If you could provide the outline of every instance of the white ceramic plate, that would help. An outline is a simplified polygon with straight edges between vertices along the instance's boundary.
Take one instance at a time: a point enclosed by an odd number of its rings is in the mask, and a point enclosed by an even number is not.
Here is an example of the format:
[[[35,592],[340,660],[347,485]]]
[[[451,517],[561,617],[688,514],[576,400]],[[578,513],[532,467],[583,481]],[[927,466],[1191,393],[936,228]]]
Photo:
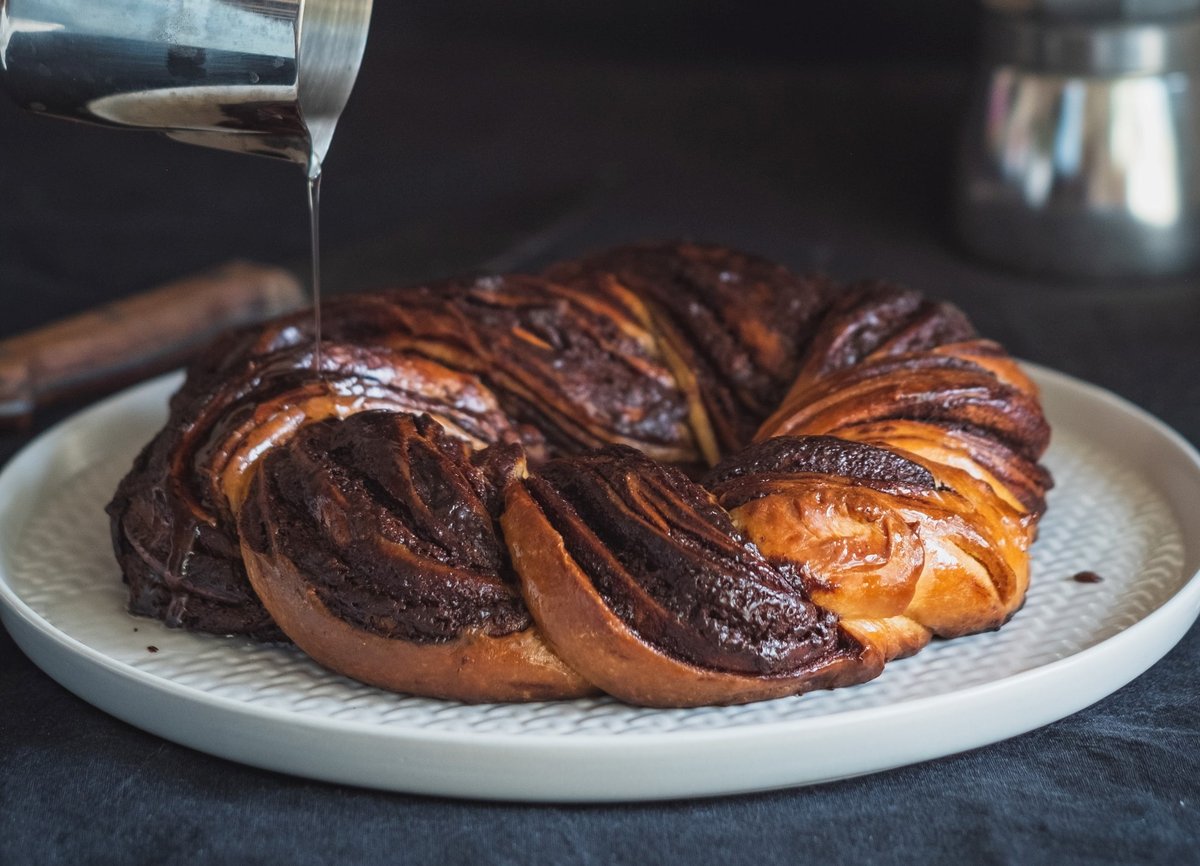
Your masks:
[[[124,612],[125,591],[110,550],[104,505],[137,450],[161,424],[178,376],[159,379],[119,395],[61,424],[32,443],[0,474],[0,617],[16,641],[39,666],[73,692],[111,714],[174,741],[235,761],[323,780],[418,793],[518,800],[637,800],[746,792],[843,778],[942,756],[1016,735],[1075,712],[1117,689],[1152,665],[1184,634],[1200,610],[1200,457],[1183,439],[1147,414],[1106,392],[1054,372],[1034,369],[1055,434],[1047,461],[1058,481],[1033,554],[1033,584],[1024,609],[1001,631],[933,645],[914,658],[891,664],[879,679],[859,687],[738,707],[665,710],[634,708],[606,699],[514,705],[473,706],[386,693],[326,672],[293,648],[175,631]],[[1071,578],[1083,569],[1100,573],[1104,582],[1087,585]]]

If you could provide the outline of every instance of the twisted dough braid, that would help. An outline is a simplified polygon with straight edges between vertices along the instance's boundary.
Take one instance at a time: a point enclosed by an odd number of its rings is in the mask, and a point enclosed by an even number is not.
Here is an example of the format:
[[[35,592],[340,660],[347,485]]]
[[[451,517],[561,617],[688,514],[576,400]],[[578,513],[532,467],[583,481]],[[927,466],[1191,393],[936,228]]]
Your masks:
[[[1050,435],[1031,383],[997,344],[979,338],[959,310],[884,283],[839,287],[724,248],[690,244],[632,245],[552,267],[540,276],[495,277],[343,298],[325,306],[321,377],[312,374],[312,335],[305,315],[230,336],[192,367],[163,431],[143,450],[109,506],[115,548],[130,587],[130,609],[192,629],[290,639],[324,665],[385,688],[470,701],[564,698],[602,691],[634,704],[668,706],[745,702],[864,681],[931,640],[1000,627],[1022,603],[1028,583],[1028,553],[1051,479],[1038,463]]]

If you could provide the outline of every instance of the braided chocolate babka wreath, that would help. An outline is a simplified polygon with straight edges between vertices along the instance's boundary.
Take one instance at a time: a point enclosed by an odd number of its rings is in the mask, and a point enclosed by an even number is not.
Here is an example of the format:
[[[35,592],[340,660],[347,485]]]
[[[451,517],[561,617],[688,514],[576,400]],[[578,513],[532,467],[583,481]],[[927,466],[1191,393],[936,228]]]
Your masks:
[[[882,282],[840,287],[725,248],[679,244],[630,246],[552,267],[540,276],[505,276],[336,299],[325,306],[319,377],[314,376],[312,324],[304,313],[229,336],[193,365],[163,431],[143,450],[109,506],[116,552],[130,588],[130,610],[195,630],[290,639],[323,665],[363,681],[399,691],[471,701],[542,700],[605,692],[637,705],[678,706],[745,702],[866,681],[931,640],[997,628],[1021,605],[1028,583],[1028,553],[1051,479],[1038,463],[1050,436],[1032,384],[997,344],[980,339],[958,310]]]

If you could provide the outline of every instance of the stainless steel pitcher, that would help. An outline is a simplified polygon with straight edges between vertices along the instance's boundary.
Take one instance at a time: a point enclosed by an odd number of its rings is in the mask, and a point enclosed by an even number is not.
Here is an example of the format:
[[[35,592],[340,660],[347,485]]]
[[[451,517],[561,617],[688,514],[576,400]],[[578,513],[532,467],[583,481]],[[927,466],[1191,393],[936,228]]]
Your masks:
[[[311,175],[319,173],[337,122],[353,87],[366,43],[372,0],[0,0],[0,81],[20,105],[35,112],[120,127],[158,130],[177,140],[223,149],[285,158],[306,165]]]
[[[1028,270],[1082,277],[1151,276],[1200,267],[1200,4],[1195,0],[983,0],[993,13],[987,18],[982,70],[960,148],[956,192],[956,228],[965,245],[983,257]]]

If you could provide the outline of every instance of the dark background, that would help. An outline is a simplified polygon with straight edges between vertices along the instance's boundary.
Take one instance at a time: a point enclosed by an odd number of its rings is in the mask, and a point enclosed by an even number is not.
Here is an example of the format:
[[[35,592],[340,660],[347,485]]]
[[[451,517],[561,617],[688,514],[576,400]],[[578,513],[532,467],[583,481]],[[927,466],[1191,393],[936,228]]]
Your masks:
[[[961,304],[982,329],[1016,354],[1109,387],[1200,443],[1200,282],[1194,274],[1156,281],[1064,282],[978,264],[954,246],[947,213],[955,139],[972,78],[979,12],[961,0],[768,4],[667,2],[379,1],[363,70],[327,161],[323,220],[327,291],[361,289],[492,267],[529,267],[614,242],[677,235],[718,241],[842,277],[883,275]],[[323,785],[233,765],[145,735],[83,704],[38,671],[0,631],[0,863],[105,862],[500,862],[504,863],[803,862],[1197,862],[1200,704],[1194,675],[1200,644],[1194,629],[1163,663],[1098,705],[1054,725],[985,749],[875,776],[789,792],[697,802],[618,807],[523,807],[433,800]],[[179,145],[150,134],[114,132],[24,115],[0,97],[0,338],[236,256],[295,265],[308,254],[301,172],[291,166]],[[7,459],[28,436],[0,436],[0,460]],[[42,412],[37,430],[83,404]]]

